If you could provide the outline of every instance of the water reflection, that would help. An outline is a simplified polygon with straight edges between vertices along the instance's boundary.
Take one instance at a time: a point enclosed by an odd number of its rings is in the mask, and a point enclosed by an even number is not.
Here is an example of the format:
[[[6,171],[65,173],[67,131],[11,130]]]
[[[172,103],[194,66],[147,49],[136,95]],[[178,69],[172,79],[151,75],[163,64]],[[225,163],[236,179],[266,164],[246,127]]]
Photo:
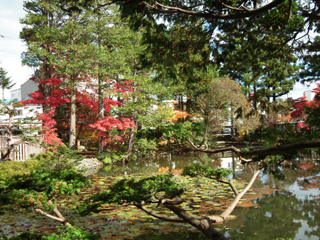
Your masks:
[[[315,159],[295,158],[296,162],[289,166],[281,168],[286,177],[284,180],[280,180],[267,173],[260,175],[254,184],[254,188],[261,188],[267,185],[270,188],[279,190],[269,195],[259,198],[254,201],[259,207],[237,207],[232,214],[238,217],[234,220],[228,220],[223,226],[219,226],[222,230],[230,239],[237,240],[241,239],[246,240],[256,239],[267,240],[279,238],[285,238],[297,240],[302,239],[320,240],[320,211],[319,200],[320,166],[319,161]],[[245,166],[240,164],[239,160],[230,153],[221,154],[194,156],[172,156],[171,158],[163,157],[156,159],[147,159],[129,164],[124,168],[120,166],[108,166],[98,173],[99,176],[105,176],[125,174],[137,174],[154,173],[159,171],[159,169],[167,169],[168,173],[196,163],[203,163],[213,168],[222,167],[233,170],[232,178],[238,179],[249,180],[252,176],[254,169],[250,166]],[[293,165],[300,166],[294,169]]]
[[[129,162],[126,166],[118,165],[114,165],[106,166],[98,172],[98,176],[112,176],[124,174],[127,175],[134,174],[138,174],[153,173],[158,172],[158,168],[164,168],[169,167],[169,173],[174,169],[182,169],[193,164],[200,163],[207,165],[213,168],[224,168],[232,170],[235,173],[239,171],[242,171],[243,167],[240,162],[238,158],[235,157],[233,153],[229,152],[227,153],[221,153],[209,155],[192,155],[182,156],[176,155],[168,157],[165,155],[161,155],[155,158],[147,159],[141,159],[138,161],[133,162]]]
[[[259,208],[250,208],[243,214],[243,210],[239,211],[239,207],[232,213],[237,216],[239,224],[235,221],[228,221],[226,225],[231,230],[225,231],[225,235],[232,239],[257,239],[266,240],[280,238],[297,239],[309,239],[316,240],[320,239],[320,231],[319,227],[320,219],[320,211],[319,202],[317,198],[319,194],[319,181],[317,185],[306,185],[300,180],[307,177],[310,179],[318,175],[320,168],[317,163],[313,164],[312,168],[298,168],[294,170],[290,170],[284,169],[286,178],[282,181],[268,174],[263,174],[255,182],[254,187],[259,188],[265,185],[279,190],[270,195],[267,195],[262,198],[256,199],[254,202],[258,204]],[[239,178],[248,180],[252,174],[252,170],[248,167],[236,173],[236,178]],[[311,162],[298,158],[296,163],[303,166]]]
[[[249,208],[245,215],[239,215],[236,208],[234,214],[240,219],[242,219],[242,225],[235,225],[233,220],[226,223],[226,226],[231,229],[224,233],[231,238],[229,239],[256,239],[267,240],[279,238],[304,239],[319,239],[319,229],[318,229],[320,217],[318,204],[315,200],[299,199],[289,191],[281,190],[283,191],[277,191],[272,194],[256,200],[256,202],[259,206],[259,208]]]

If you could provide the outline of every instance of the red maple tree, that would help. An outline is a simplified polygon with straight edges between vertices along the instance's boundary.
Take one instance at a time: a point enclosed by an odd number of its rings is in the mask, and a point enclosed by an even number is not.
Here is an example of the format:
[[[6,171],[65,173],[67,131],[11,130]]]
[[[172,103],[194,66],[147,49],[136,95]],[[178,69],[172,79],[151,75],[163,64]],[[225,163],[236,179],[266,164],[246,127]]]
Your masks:
[[[92,93],[85,91],[76,91],[77,115],[77,128],[78,132],[89,131],[95,130],[98,136],[103,137],[102,145],[104,146],[109,143],[119,141],[124,141],[126,138],[125,130],[130,127],[135,126],[134,122],[130,119],[122,116],[116,117],[109,115],[113,105],[114,106],[122,107],[122,103],[119,101],[115,101],[109,98],[104,98],[103,101],[105,117],[100,120],[98,112],[98,101],[97,96],[93,91]],[[40,91],[30,94],[31,99],[20,102],[25,105],[32,104],[40,104],[44,106],[50,107],[50,111],[38,115],[38,119],[42,120],[42,128],[41,130],[44,135],[44,142],[50,145],[58,145],[63,144],[62,140],[56,135],[57,127],[66,129],[69,129],[69,124],[70,108],[67,103],[70,103],[70,89],[67,87],[62,87],[62,80],[55,78],[39,81],[39,85],[46,85],[50,87],[51,94],[46,99]],[[123,83],[115,83],[113,86],[113,92],[119,92],[123,94],[133,91],[131,87],[132,81],[126,81]],[[111,135],[110,132],[113,129],[117,129],[120,134]],[[40,86],[39,89],[44,89]]]

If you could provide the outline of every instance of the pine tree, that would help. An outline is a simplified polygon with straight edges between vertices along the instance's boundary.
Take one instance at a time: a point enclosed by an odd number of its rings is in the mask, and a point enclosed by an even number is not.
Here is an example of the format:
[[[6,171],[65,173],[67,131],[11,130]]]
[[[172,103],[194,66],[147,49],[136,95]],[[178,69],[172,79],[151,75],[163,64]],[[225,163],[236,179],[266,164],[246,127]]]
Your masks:
[[[2,101],[4,104],[4,90],[6,89],[10,89],[17,83],[13,83],[10,79],[10,77],[7,77],[7,71],[5,71],[1,66],[0,68],[0,86],[2,90]]]
[[[24,65],[32,67],[36,69],[32,80],[37,82],[52,78],[57,78],[55,68],[55,64],[57,60],[57,56],[55,53],[54,44],[59,41],[60,29],[63,23],[63,18],[65,14],[61,9],[57,1],[51,0],[29,0],[24,2],[24,9],[26,12],[26,17],[19,20],[23,27],[19,37],[27,44],[27,51],[22,54],[22,62]],[[45,99],[49,98],[51,90],[50,85],[48,84],[38,86],[43,88],[38,90],[45,95]],[[47,105],[43,105],[43,112],[49,113],[51,109]]]
[[[259,106],[265,110],[270,102],[287,93],[292,89],[298,74],[299,66],[291,44],[292,39],[302,30],[304,25],[302,18],[294,14],[286,25],[286,16],[284,6],[272,10],[268,13],[256,18],[255,21],[249,20],[234,21],[235,24],[231,26],[228,22],[221,23],[219,27],[220,33],[218,33],[214,39],[213,52],[214,61],[218,66],[220,71],[220,75],[228,75],[243,86],[246,96],[252,100],[255,110]],[[279,33],[278,29],[280,24],[284,29]],[[293,13],[297,12],[293,8]]]

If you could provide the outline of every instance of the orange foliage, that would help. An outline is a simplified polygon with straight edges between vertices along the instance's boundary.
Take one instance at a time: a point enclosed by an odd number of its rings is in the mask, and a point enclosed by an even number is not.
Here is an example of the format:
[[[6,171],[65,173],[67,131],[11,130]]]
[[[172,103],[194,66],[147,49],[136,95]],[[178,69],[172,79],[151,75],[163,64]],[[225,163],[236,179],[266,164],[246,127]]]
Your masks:
[[[179,120],[180,118],[191,117],[197,117],[200,115],[194,114],[189,114],[188,112],[181,110],[174,110],[173,112],[174,116],[168,119],[170,121],[175,122]]]
[[[181,175],[181,174],[183,170],[184,169],[172,169],[171,172],[175,175]]]
[[[166,167],[161,167],[158,169],[158,173],[163,174],[164,173],[168,173],[169,171],[169,167],[168,166]]]

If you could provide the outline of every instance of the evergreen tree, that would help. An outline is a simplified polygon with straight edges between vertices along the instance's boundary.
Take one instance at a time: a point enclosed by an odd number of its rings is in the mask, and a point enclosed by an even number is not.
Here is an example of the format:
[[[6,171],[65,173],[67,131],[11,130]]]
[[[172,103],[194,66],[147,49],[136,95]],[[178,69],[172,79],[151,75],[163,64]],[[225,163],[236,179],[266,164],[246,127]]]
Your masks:
[[[2,102],[4,102],[4,90],[6,89],[10,89],[17,83],[13,83],[10,79],[10,77],[7,77],[7,73],[1,66],[0,69],[0,86],[2,90]]]
[[[148,30],[144,36],[144,42],[149,43],[153,43],[148,45],[145,56],[144,64],[149,64],[155,69],[155,81],[159,82],[171,90],[171,97],[179,101],[179,109],[187,111],[188,113],[192,112],[192,105],[197,97],[206,90],[207,86],[210,81],[207,77],[207,73],[215,68],[210,59],[210,49],[209,41],[206,37],[204,28],[206,26],[200,21],[197,22],[189,22],[189,24],[168,26],[169,27],[162,26]]]
[[[59,42],[60,30],[63,23],[63,18],[65,14],[61,9],[57,1],[51,0],[29,0],[24,2],[24,9],[26,12],[26,17],[19,20],[22,25],[22,30],[20,33],[20,38],[27,44],[27,51],[22,54],[22,62],[24,65],[32,67],[36,69],[32,79],[36,82],[56,77],[55,64],[57,60],[57,55],[55,54],[54,43]],[[45,99],[49,98],[51,90],[50,85],[46,84],[47,85],[39,85],[41,93],[44,95]],[[51,109],[45,104],[43,107],[44,112],[48,113]]]
[[[289,92],[293,87],[298,73],[299,67],[297,63],[297,58],[292,47],[292,41],[298,33],[302,31],[304,25],[303,18],[294,14],[286,24],[285,8],[280,6],[279,9],[272,10],[267,14],[255,18],[255,21],[247,20],[235,21],[236,24],[231,26],[226,22],[220,24],[219,28],[221,32],[217,34],[214,40],[213,51],[214,61],[219,65],[221,75],[227,74],[240,83],[244,88],[246,96],[252,99],[255,109],[259,106],[265,109],[270,101],[274,101],[279,97]],[[277,31],[280,26],[283,28],[281,32]],[[293,13],[297,12],[296,8],[292,8]]]
[[[320,51],[320,35],[319,37],[320,29],[320,23],[315,21],[314,23],[315,33],[316,35],[300,46],[301,47],[300,49],[302,53],[304,65],[304,69],[301,71],[300,76],[301,77],[303,82],[309,82],[316,81],[320,79],[320,65],[319,61]]]

